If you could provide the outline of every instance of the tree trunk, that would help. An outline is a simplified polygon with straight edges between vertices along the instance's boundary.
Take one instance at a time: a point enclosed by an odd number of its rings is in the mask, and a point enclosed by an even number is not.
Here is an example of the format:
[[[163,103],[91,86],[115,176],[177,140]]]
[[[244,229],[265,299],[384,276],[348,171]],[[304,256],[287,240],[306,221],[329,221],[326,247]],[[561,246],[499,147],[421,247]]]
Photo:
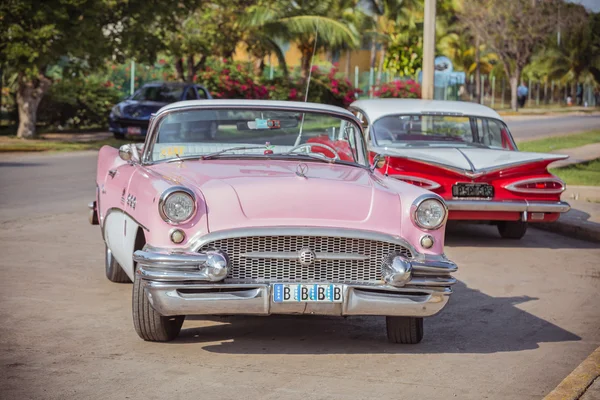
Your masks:
[[[185,81],[185,78],[183,65],[183,61],[181,57],[177,57],[177,60],[175,64],[175,67],[177,75],[177,79],[183,81]]]
[[[480,61],[480,39],[479,35],[476,35],[475,42],[475,61],[476,65],[475,74],[475,97],[478,103],[481,103],[481,84]]]
[[[19,117],[19,124],[17,133],[17,137],[27,139],[35,138],[36,134],[37,111],[40,101],[50,86],[51,82],[48,78],[40,74],[37,79],[32,80],[23,76],[19,76],[17,94],[17,101]]]
[[[193,82],[195,74],[194,57],[193,55],[188,55],[187,60],[187,77],[186,81],[189,82]]]
[[[301,60],[301,64],[302,78],[307,79],[309,75],[311,67],[312,52],[314,45],[313,41],[312,41],[300,47],[300,49],[302,56]]]
[[[513,72],[510,76],[509,82],[510,80],[511,96],[511,109],[514,111],[518,111],[518,105],[517,100],[518,102],[517,92],[520,76],[520,69],[517,67],[515,67]]]
[[[372,39],[371,47],[370,60],[370,68],[374,68],[375,67],[376,53],[376,40],[374,36]]]

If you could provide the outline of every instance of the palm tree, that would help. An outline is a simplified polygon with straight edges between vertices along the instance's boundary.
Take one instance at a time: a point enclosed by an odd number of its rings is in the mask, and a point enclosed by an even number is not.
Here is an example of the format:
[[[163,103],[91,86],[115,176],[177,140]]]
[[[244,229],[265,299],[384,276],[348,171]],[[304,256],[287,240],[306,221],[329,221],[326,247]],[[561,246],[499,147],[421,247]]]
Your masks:
[[[268,37],[295,42],[301,53],[301,70],[304,77],[308,77],[311,62],[314,52],[325,49],[338,48],[345,46],[354,47],[360,42],[357,28],[337,16],[332,18],[329,13],[337,2],[333,0],[306,0],[294,2],[282,1],[276,3],[270,2],[252,7],[244,22],[245,26],[260,32]]]

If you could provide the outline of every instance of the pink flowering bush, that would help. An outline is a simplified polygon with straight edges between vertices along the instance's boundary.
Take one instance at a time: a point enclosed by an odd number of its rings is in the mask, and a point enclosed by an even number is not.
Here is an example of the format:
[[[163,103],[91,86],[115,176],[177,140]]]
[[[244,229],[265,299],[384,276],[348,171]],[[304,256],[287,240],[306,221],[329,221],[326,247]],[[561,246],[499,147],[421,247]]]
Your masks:
[[[397,80],[392,82],[381,85],[378,90],[374,90],[373,95],[380,98],[421,98],[421,88],[419,84],[413,80],[401,81],[403,80]]]
[[[203,70],[196,75],[194,81],[205,85],[213,97],[217,99],[245,98],[246,99],[269,99],[269,91],[266,85],[262,84],[254,72],[251,64],[231,61],[224,59],[222,60],[213,60]]]
[[[206,86],[214,98],[236,98],[304,101],[306,86],[306,81],[301,78],[291,78],[276,77],[271,80],[259,77],[255,72],[252,64],[225,60],[211,60],[203,71],[199,72],[195,81]],[[327,72],[322,71],[317,67],[313,67],[308,97],[308,101],[330,104],[345,107],[355,100],[360,91],[352,86],[351,82],[339,73],[338,68],[335,66]]]

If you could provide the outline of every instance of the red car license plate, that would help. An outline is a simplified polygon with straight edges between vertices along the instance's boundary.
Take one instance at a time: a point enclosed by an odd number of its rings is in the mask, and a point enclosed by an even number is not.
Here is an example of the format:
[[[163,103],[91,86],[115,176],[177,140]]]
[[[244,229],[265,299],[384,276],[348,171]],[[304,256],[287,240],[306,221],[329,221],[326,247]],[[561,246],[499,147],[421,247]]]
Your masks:
[[[130,135],[141,135],[141,127],[131,126],[130,125],[127,129],[127,133]]]
[[[452,193],[453,197],[482,198],[492,198],[494,195],[494,190],[493,186],[486,183],[456,183],[452,188]]]

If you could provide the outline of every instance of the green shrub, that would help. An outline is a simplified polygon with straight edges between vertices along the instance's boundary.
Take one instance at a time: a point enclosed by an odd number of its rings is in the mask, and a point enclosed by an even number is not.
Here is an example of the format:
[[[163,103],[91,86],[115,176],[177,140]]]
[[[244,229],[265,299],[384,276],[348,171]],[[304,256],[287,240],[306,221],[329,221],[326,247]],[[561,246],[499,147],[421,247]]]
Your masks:
[[[121,100],[121,94],[110,81],[103,82],[97,79],[72,78],[74,79],[56,80],[41,100],[38,111],[38,123],[54,127],[59,126],[65,128],[80,128],[94,126],[107,126],[107,121],[111,108]]]

